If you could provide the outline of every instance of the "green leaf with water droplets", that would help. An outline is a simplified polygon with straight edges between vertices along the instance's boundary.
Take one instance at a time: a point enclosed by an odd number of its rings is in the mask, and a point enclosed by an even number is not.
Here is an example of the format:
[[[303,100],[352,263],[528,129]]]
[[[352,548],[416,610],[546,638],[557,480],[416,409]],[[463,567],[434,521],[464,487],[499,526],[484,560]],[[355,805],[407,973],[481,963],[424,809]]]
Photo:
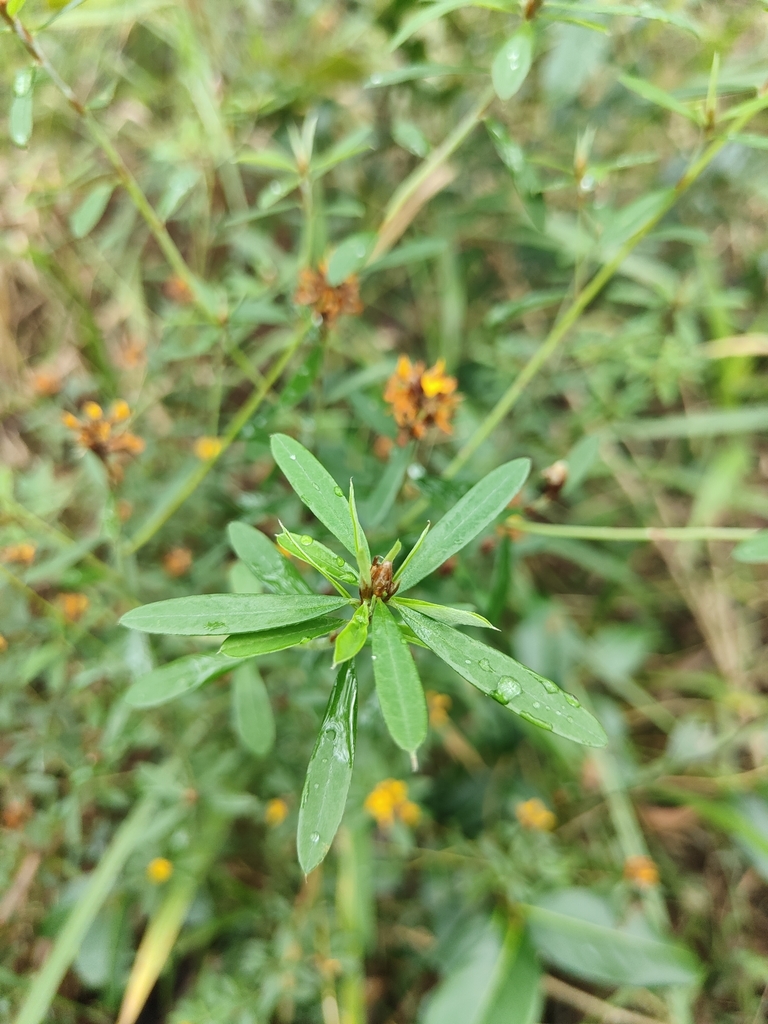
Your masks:
[[[351,659],[361,650],[365,643],[368,634],[369,612],[369,604],[363,603],[357,609],[352,618],[341,631],[336,638],[334,652],[334,664],[338,665]]]
[[[345,625],[345,619],[325,616],[305,622],[255,633],[238,634],[227,637],[222,644],[221,653],[233,658],[259,656],[299,646],[312,640],[324,636]]]
[[[372,645],[375,685],[382,713],[389,731],[396,744],[410,753],[414,753],[427,736],[428,713],[423,688],[406,639],[388,608],[383,602],[379,601],[375,605],[372,624]]]
[[[144,708],[159,706],[184,695],[199,687],[205,683],[237,667],[237,662],[220,654],[195,654],[180,658],[156,669],[139,678],[129,687],[124,696],[125,702],[133,707]]]
[[[299,498],[342,544],[350,553],[355,554],[354,532],[348,504],[340,487],[318,460],[299,442],[285,434],[274,434],[271,438],[271,450],[275,460]]]
[[[429,532],[414,557],[410,558],[400,578],[402,593],[440,566],[451,556],[464,547],[500,514],[523,486],[530,470],[530,459],[521,458],[509,462],[492,471],[464,495]]]
[[[120,620],[122,625],[148,633],[196,636],[259,632],[313,619],[336,610],[349,602],[349,598],[318,595],[227,594],[212,594],[160,601],[131,610]]]
[[[326,277],[329,284],[337,287],[351,275],[356,273],[364,266],[376,238],[375,234],[369,233],[360,233],[351,236],[344,240],[332,253],[328,261]]]
[[[607,740],[601,725],[573,696],[505,654],[465,635],[448,625],[434,621],[410,608],[400,606],[399,611],[408,626],[436,654],[473,685],[534,725],[584,745],[597,747],[604,746]]]
[[[232,698],[232,719],[235,732],[244,746],[259,758],[264,756],[273,748],[275,737],[275,723],[268,693],[262,678],[255,664],[252,662],[238,667],[233,676],[231,692]]]
[[[239,558],[257,578],[271,591],[278,594],[313,594],[312,589],[286,557],[281,554],[275,543],[258,530],[244,523],[234,522],[229,524],[228,531],[231,546]]]
[[[321,543],[308,535],[295,535],[283,527],[282,532],[275,538],[282,548],[306,563],[312,566],[332,583],[337,584],[345,583],[356,585],[358,581],[358,576],[353,567],[342,558]]]
[[[494,58],[491,70],[492,82],[497,95],[501,100],[507,100],[519,91],[529,72],[533,56],[533,30],[529,24],[525,24],[511,37],[503,45]]]
[[[497,629],[488,619],[478,613],[466,610],[419,600],[398,597],[391,600],[391,605],[398,607],[403,606],[422,613],[428,617],[452,626],[466,625],[484,628]]]
[[[354,662],[350,661],[339,670],[326,710],[321,728],[309,762],[300,805],[297,836],[298,858],[306,875],[321,863],[328,851],[342,819],[354,763],[357,722],[357,680]]]

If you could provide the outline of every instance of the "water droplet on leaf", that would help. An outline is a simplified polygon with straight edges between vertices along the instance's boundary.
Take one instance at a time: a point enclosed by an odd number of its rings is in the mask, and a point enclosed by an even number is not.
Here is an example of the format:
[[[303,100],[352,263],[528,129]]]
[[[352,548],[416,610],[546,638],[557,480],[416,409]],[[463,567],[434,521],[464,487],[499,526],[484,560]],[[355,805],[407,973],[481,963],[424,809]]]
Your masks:
[[[342,489],[338,486],[334,486],[334,493],[339,497],[344,497]]]
[[[521,693],[521,685],[512,678],[507,677],[500,680],[496,689],[491,695],[494,699],[503,704],[507,704]]]
[[[478,663],[480,668],[485,671],[491,671],[491,664],[488,658],[483,658]]]
[[[310,546],[313,542],[313,538],[308,535],[302,535],[300,539],[301,544],[305,546]]]

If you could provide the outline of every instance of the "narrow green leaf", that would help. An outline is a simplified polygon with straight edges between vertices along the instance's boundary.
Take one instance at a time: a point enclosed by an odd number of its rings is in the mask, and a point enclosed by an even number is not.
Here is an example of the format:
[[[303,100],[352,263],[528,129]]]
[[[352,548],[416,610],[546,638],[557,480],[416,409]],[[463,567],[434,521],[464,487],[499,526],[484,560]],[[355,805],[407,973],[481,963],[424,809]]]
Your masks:
[[[7,7],[8,14],[12,17],[16,17],[20,13],[26,2],[26,0],[8,0]]]
[[[372,233],[358,233],[347,238],[332,252],[328,260],[326,275],[329,284],[333,286],[339,285],[353,274],[357,273],[364,265],[376,239],[376,235]]]
[[[427,736],[428,713],[423,688],[407,642],[387,606],[379,600],[375,606],[372,625],[372,643],[375,685],[382,712],[389,731],[396,744],[410,753],[415,752]]]
[[[232,685],[232,716],[235,732],[244,746],[258,757],[263,757],[273,748],[275,736],[275,723],[267,689],[255,664],[252,662],[238,667],[234,673]]]
[[[505,42],[494,58],[491,70],[492,81],[497,95],[501,100],[507,100],[519,91],[529,72],[533,57],[533,29],[527,22]]]
[[[416,542],[410,550],[394,575],[394,581],[400,580],[417,554],[420,550],[431,528],[431,523],[428,522]]]
[[[297,171],[296,162],[288,152],[278,147],[274,146],[256,150],[250,149],[239,154],[236,158],[237,163],[278,171],[296,175]]]
[[[122,625],[145,632],[196,636],[259,632],[316,618],[349,603],[346,598],[319,595],[225,594],[212,594],[160,601],[131,610],[120,620]]]
[[[484,628],[497,629],[489,620],[477,613],[470,611],[419,600],[397,597],[392,599],[391,604],[397,607],[403,606],[415,610],[430,618],[453,626],[464,625],[475,626]]]
[[[70,216],[69,225],[72,235],[78,239],[87,236],[100,221],[105,211],[114,190],[114,183],[104,182],[95,186]]]
[[[516,923],[509,925],[495,979],[495,985],[479,1024],[533,1024],[541,1019],[543,996],[541,985],[542,969],[527,932],[520,934],[520,925]]]
[[[410,608],[400,606],[399,611],[408,626],[436,654],[473,685],[534,725],[587,746],[604,746],[607,741],[601,725],[574,697],[505,654],[465,635],[447,625],[429,619]]]
[[[406,20],[390,42],[390,51],[396,49],[422,27],[450,12],[466,6],[470,6],[470,0],[440,0],[438,2],[422,6],[413,16]]]
[[[351,619],[338,635],[336,639],[334,653],[334,664],[338,665],[351,659],[361,650],[365,643],[368,634],[369,612],[369,604],[363,603],[358,608]]]
[[[221,653],[230,658],[251,657],[268,654],[298,646],[325,635],[345,625],[345,619],[326,616],[322,616],[306,622],[259,632],[240,634],[227,637],[222,644]]]
[[[354,532],[348,505],[342,490],[318,460],[299,442],[285,434],[274,434],[270,440],[273,457],[300,499],[343,545],[350,553],[355,554]]]
[[[620,75],[618,80],[626,88],[642,98],[658,106],[678,114],[695,123],[700,123],[701,119],[697,111],[676,99],[673,95],[645,80],[628,75]]]
[[[354,585],[358,584],[358,576],[352,566],[328,548],[308,535],[297,536],[283,527],[282,532],[276,538],[281,547],[288,552],[313,567],[335,585],[345,583]],[[346,593],[341,586],[336,588],[342,592]]]
[[[354,662],[350,661],[340,668],[326,710],[322,725],[309,762],[300,805],[297,838],[298,858],[306,875],[321,863],[328,851],[342,819],[354,763],[357,722],[357,680]]]
[[[615,985],[626,984],[635,986],[694,985],[700,976],[696,957],[682,946],[658,939],[650,933],[644,934],[611,926],[609,917],[604,921],[587,920],[571,896],[578,889],[553,894],[541,900],[539,905],[525,908],[535,946],[544,959],[570,974],[600,984]],[[572,903],[576,913],[569,911]]]
[[[432,529],[401,575],[401,590],[405,591],[442,565],[449,557],[461,549],[483,530],[501,513],[522,487],[530,471],[530,459],[520,458],[507,463],[494,470],[468,491],[446,515]]]
[[[603,258],[608,259],[613,257],[620,246],[643,228],[651,218],[655,217],[669,206],[674,193],[673,189],[662,189],[645,195],[611,214],[610,219],[601,238],[601,247]]]
[[[312,160],[311,167],[311,176],[316,179],[322,176],[340,163],[366,152],[370,151],[373,147],[373,136],[370,128],[364,127],[351,133],[322,154]]]
[[[761,531],[737,545],[733,550],[732,555],[735,560],[745,563],[763,563],[768,562],[768,531]]]
[[[23,148],[27,146],[32,135],[33,123],[33,90],[35,74],[35,69],[29,67],[18,70],[14,78],[13,95],[9,112],[9,134],[12,142],[17,146]]]
[[[495,305],[489,311],[484,320],[487,326],[494,327],[511,320],[517,319],[526,313],[551,307],[560,303],[568,294],[567,289],[547,289],[531,292],[521,299],[513,300]]]
[[[232,658],[217,654],[193,654],[176,660],[152,671],[136,680],[125,693],[124,698],[125,702],[133,707],[140,708],[154,707],[167,703],[196,689],[206,682],[232,670],[236,665]]]
[[[229,523],[228,532],[231,545],[238,557],[259,580],[275,594],[313,594],[312,589],[295,568],[280,552],[275,543],[258,530],[241,522]]]
[[[355,546],[355,553],[360,575],[360,579],[370,584],[371,574],[371,557],[368,542],[359,520],[355,500],[354,484],[350,479],[349,509],[353,527]]]

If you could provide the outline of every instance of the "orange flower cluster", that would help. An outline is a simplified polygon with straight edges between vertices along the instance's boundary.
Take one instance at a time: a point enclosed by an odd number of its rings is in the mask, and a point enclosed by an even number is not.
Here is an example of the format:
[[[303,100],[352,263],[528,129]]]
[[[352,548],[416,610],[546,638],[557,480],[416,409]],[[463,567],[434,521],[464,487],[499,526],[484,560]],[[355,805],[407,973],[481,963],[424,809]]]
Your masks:
[[[166,553],[163,558],[163,566],[166,572],[171,576],[176,578],[182,576],[188,571],[192,564],[192,553],[190,549],[185,547],[175,547]]]
[[[421,811],[418,805],[408,799],[408,786],[400,780],[390,778],[382,781],[369,793],[364,802],[364,808],[376,821],[381,828],[391,828],[397,818],[407,825],[415,827],[421,816]]]
[[[657,864],[647,855],[634,855],[627,858],[624,865],[624,875],[625,879],[635,884],[638,888],[647,889],[655,887],[659,882],[659,874]]]
[[[287,802],[281,798],[273,798],[268,801],[265,808],[265,822],[269,827],[274,828],[283,823],[287,816],[289,810]]]
[[[550,831],[556,826],[556,817],[539,798],[532,798],[516,805],[515,812],[518,821],[524,828],[536,831]]]
[[[435,427],[448,435],[452,433],[451,421],[460,399],[456,392],[457,382],[455,378],[445,374],[445,360],[439,359],[433,367],[427,369],[422,361],[412,364],[408,356],[400,355],[394,374],[388,380],[384,394],[385,401],[392,406],[392,413],[400,430],[399,443],[403,446],[410,438],[421,439],[430,427]]]
[[[131,413],[128,404],[123,400],[117,400],[106,415],[97,402],[89,401],[82,406],[82,420],[70,413],[65,413],[62,417],[63,424],[77,434],[77,443],[83,448],[93,451],[105,464],[109,463],[112,456],[132,456],[140,454],[144,449],[144,441],[132,433],[126,430],[115,432],[115,427],[129,419]],[[119,480],[120,474],[114,464],[111,468]]]
[[[68,621],[73,623],[78,621],[85,613],[88,609],[90,604],[89,598],[85,594],[74,592],[66,592],[58,595],[58,603],[64,616]]]
[[[36,544],[29,542],[21,542],[6,546],[0,550],[0,560],[10,563],[28,566],[34,561],[36,550]]]
[[[340,315],[345,314],[356,315],[362,312],[363,307],[359,295],[359,282],[354,274],[337,286],[330,285],[327,280],[323,265],[317,270],[308,267],[301,270],[297,290],[293,300],[300,305],[310,306],[322,319],[324,326],[331,328]]]

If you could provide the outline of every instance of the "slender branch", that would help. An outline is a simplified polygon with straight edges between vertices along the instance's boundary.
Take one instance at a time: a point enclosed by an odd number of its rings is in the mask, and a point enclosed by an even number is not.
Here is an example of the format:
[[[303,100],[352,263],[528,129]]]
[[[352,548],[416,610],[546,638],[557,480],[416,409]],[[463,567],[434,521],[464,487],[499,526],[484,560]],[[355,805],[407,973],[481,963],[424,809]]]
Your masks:
[[[81,119],[92,139],[108,159],[121,183],[144,220],[172,269],[188,288],[196,305],[207,318],[215,322],[223,322],[226,318],[226,311],[219,308],[203,284],[190,269],[170,235],[165,225],[147,199],[137,181],[104,130],[51,63],[35,38],[18,18],[9,14],[5,0],[0,0],[0,15],[22,44],[35,63],[46,73],[72,109]]]
[[[736,542],[749,539],[759,532],[757,528],[701,527],[611,527],[553,524],[528,521],[519,516],[510,516],[506,521],[506,526],[511,530],[534,535],[589,540],[618,541],[648,541],[652,542],[665,541],[711,541]]]
[[[221,448],[217,454],[197,467],[184,482],[183,486],[164,504],[154,513],[127,544],[126,553],[133,554],[146,544],[192,494],[225,452],[237,438],[240,432],[259,407],[301,344],[311,327],[311,323],[307,323],[298,330],[291,343],[275,362],[259,387],[255,389],[248,401],[244,404],[232,420],[226,432],[221,439]]]
[[[654,1018],[610,1004],[551,975],[545,975],[542,980],[542,986],[547,996],[556,1001],[570,1006],[602,1024],[665,1024],[657,1018]]]
[[[628,256],[675,204],[684,193],[702,174],[733,135],[741,131],[754,114],[768,106],[768,95],[764,95],[746,108],[727,130],[710,144],[700,156],[692,162],[669,195],[667,200],[620,248],[616,255],[605,264],[576,296],[564,314],[553,326],[544,342],[531,357],[513,382],[444,471],[444,478],[453,478],[517,403],[529,383],[555,352],[584,311],[617,271]]]

